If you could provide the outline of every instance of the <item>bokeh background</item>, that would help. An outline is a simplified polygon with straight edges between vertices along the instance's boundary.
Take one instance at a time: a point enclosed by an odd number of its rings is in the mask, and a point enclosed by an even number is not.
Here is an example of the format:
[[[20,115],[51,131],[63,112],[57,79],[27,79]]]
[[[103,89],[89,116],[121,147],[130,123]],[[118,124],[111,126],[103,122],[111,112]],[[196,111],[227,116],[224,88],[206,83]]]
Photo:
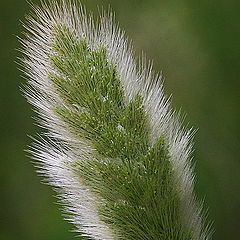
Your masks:
[[[116,18],[129,37],[133,42],[137,55],[144,51],[148,58],[154,60],[154,68],[159,71],[163,70],[165,78],[165,89],[167,94],[173,94],[173,106],[178,109],[181,107],[183,112],[187,113],[186,122],[198,129],[195,139],[196,183],[196,189],[198,196],[205,199],[205,205],[209,207],[209,218],[213,220],[215,231],[213,240],[238,240],[240,235],[240,124],[240,44],[240,6],[238,0],[184,0],[180,1],[164,0],[81,0],[90,11],[97,12],[97,4],[107,8],[109,4],[116,14]],[[39,131],[32,118],[33,114],[31,107],[21,95],[19,88],[24,82],[15,60],[22,55],[15,50],[20,46],[15,35],[20,35],[23,30],[20,22],[29,11],[30,7],[25,0],[0,0],[0,6],[0,105],[0,148],[1,152],[0,171],[0,240],[66,240],[75,239],[75,234],[69,231],[73,227],[68,223],[63,221],[57,200],[51,188],[41,183],[41,178],[37,176],[33,164],[24,151],[32,140],[26,135],[34,135]]]

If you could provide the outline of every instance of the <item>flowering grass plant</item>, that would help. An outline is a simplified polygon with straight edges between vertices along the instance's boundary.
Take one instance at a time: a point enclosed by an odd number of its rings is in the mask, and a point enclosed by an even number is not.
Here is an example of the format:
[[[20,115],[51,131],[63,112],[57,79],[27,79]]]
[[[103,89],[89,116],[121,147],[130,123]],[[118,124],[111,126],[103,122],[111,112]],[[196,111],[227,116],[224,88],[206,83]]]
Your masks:
[[[33,144],[30,150],[38,165],[38,171],[45,176],[48,183],[53,185],[61,199],[69,220],[74,224],[81,236],[90,239],[110,240],[114,239],[131,240],[210,240],[209,229],[205,222],[201,207],[193,192],[194,177],[191,160],[193,131],[183,127],[178,113],[171,109],[169,100],[164,96],[161,75],[153,72],[152,66],[143,60],[137,61],[133,52],[132,47],[114,21],[111,13],[102,13],[96,22],[81,5],[74,1],[52,1],[33,8],[33,13],[29,16],[25,25],[26,33],[22,41],[24,56],[22,61],[28,81],[24,91],[27,100],[33,105],[39,117],[38,123],[44,130],[41,136]]]

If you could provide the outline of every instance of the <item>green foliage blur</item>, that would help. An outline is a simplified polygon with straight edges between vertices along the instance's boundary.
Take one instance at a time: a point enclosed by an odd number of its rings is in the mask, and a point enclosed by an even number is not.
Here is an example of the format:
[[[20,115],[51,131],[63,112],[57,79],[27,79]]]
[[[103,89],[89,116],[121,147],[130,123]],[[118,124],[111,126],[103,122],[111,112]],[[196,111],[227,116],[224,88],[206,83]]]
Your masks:
[[[116,14],[116,18],[128,36],[133,42],[137,54],[146,53],[147,59],[154,59],[154,68],[158,71],[162,70],[165,77],[165,92],[172,95],[173,106],[178,109],[181,107],[183,113],[187,113],[186,122],[198,129],[195,139],[195,146],[194,159],[196,163],[196,189],[198,196],[205,199],[205,204],[209,209],[209,218],[213,220],[215,231],[213,240],[233,240],[238,239],[240,232],[240,132],[240,96],[239,92],[240,82],[240,32],[239,28],[240,18],[240,2],[236,0],[184,0],[180,1],[148,0],[82,0],[83,4],[90,10],[97,13],[98,9],[97,4],[106,8],[110,5]],[[19,88],[25,82],[16,62],[21,53],[16,51],[20,46],[16,36],[22,36],[23,27],[20,22],[31,9],[25,0],[0,0],[0,66],[1,72],[0,91],[0,107],[1,111],[0,120],[1,133],[0,142],[1,156],[0,167],[0,240],[51,240],[55,239],[62,240],[74,239],[75,234],[70,231],[74,227],[62,219],[62,214],[59,210],[58,200],[50,187],[42,184],[42,178],[36,174],[34,164],[27,156],[25,150],[32,140],[26,135],[36,135],[40,130],[32,119],[33,113],[30,106],[22,96]]]

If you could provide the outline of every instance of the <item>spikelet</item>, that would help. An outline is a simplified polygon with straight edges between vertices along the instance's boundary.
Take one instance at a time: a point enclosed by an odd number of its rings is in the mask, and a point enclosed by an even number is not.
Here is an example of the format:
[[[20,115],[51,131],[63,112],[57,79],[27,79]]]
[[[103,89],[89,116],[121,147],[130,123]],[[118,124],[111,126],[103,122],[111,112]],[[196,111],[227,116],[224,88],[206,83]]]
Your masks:
[[[169,99],[164,96],[161,75],[153,72],[151,64],[146,64],[145,60],[136,61],[132,47],[114,21],[111,12],[100,15],[97,23],[93,21],[93,17],[87,14],[84,8],[74,1],[52,1],[33,7],[33,13],[27,18],[25,38],[21,40],[25,57],[21,60],[28,80],[24,91],[26,98],[33,106],[39,117],[38,123],[45,131],[39,139],[34,141],[30,151],[37,162],[39,171],[58,193],[67,214],[67,219],[74,224],[77,232],[92,239],[110,240],[114,239],[163,240],[210,240],[210,232],[202,212],[202,206],[198,202],[193,192],[194,175],[191,164],[192,140],[193,131],[183,128],[179,116],[170,107]]]

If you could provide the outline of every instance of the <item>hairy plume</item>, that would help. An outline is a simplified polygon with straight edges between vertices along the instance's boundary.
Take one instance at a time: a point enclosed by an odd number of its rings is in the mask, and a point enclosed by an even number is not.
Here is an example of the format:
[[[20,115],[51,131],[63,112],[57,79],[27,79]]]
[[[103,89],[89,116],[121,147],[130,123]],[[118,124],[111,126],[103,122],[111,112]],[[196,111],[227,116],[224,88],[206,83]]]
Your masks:
[[[137,64],[132,48],[122,32],[114,22],[111,13],[100,15],[97,23],[93,21],[92,16],[87,14],[84,8],[74,1],[52,1],[48,3],[42,3],[40,7],[34,6],[32,14],[27,18],[25,38],[21,40],[25,56],[22,61],[28,81],[24,91],[26,98],[34,107],[39,116],[38,123],[45,130],[40,139],[35,141],[30,151],[38,163],[39,172],[45,176],[47,181],[57,190],[70,220],[82,236],[103,240],[118,239],[206,240],[210,239],[209,227],[205,223],[201,205],[197,201],[193,191],[194,176],[191,163],[192,141],[193,131],[182,127],[179,115],[171,109],[169,100],[164,96],[161,75],[154,73],[151,65],[142,60]]]

